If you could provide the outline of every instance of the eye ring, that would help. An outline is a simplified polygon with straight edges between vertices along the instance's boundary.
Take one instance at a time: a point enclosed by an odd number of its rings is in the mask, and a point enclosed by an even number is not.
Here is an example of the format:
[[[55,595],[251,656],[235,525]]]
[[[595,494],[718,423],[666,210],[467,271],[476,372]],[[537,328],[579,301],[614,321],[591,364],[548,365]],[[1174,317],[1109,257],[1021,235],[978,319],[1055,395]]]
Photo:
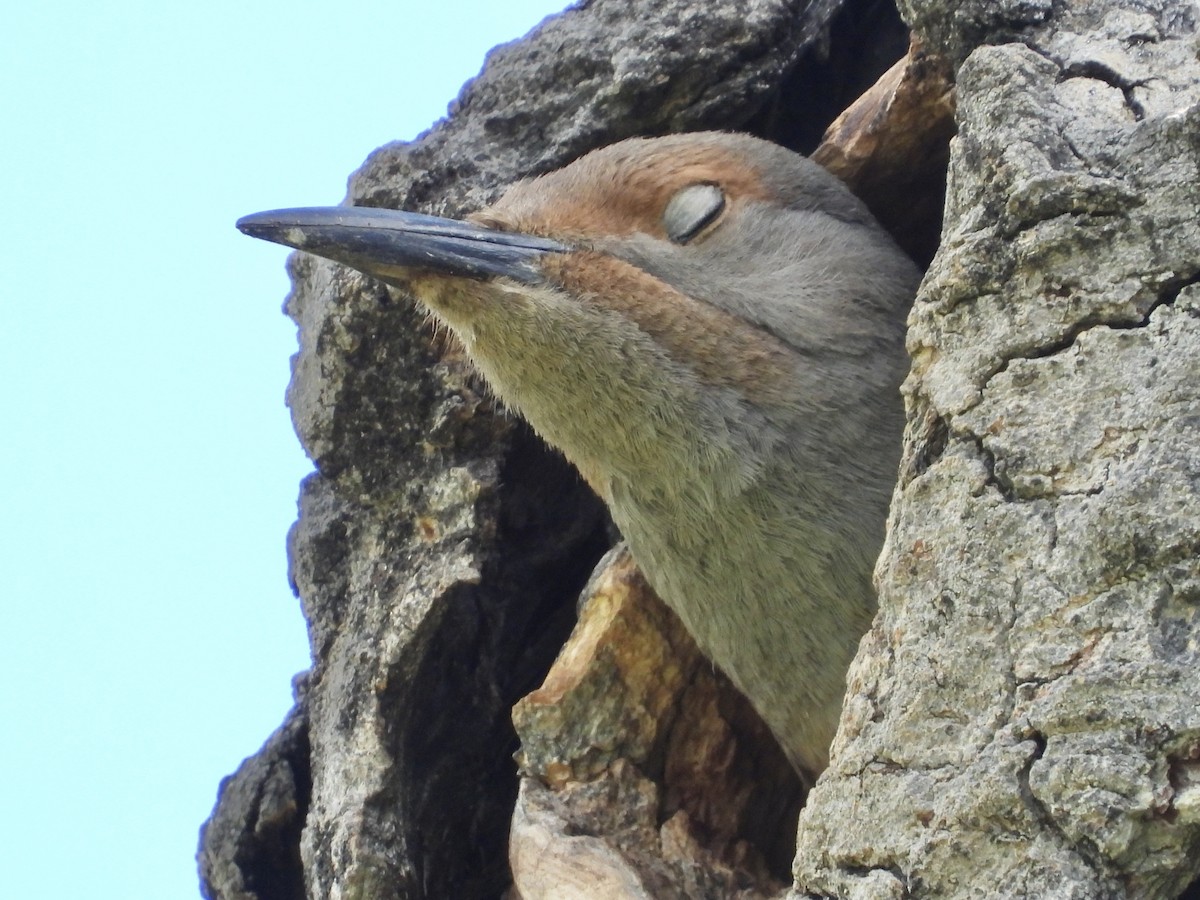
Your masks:
[[[686,186],[675,193],[668,202],[662,215],[662,223],[668,237],[674,243],[686,245],[718,217],[726,206],[726,196],[719,186],[709,183],[699,183]]]

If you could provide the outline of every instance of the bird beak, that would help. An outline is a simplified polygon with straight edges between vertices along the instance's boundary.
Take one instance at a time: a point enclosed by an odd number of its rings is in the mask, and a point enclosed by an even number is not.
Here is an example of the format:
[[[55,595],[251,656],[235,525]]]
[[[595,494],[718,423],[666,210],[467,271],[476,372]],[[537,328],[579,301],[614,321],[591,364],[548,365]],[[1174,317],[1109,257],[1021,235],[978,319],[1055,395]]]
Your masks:
[[[387,282],[403,282],[415,269],[474,279],[507,278],[530,285],[542,281],[539,260],[547,253],[568,252],[571,248],[552,240],[525,234],[497,231],[461,221],[396,210],[356,207],[316,207],[269,211],[249,215],[238,220],[237,228],[247,235],[278,243],[342,263]]]

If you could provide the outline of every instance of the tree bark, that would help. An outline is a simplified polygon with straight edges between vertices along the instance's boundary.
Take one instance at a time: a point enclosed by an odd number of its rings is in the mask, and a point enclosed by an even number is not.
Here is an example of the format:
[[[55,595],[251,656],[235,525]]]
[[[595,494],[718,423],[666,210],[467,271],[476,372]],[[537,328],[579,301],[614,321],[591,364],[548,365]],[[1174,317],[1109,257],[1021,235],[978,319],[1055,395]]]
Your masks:
[[[953,142],[942,240],[910,318],[906,467],[894,499],[887,545],[878,566],[881,611],[855,662],[834,760],[802,813],[794,897],[938,897],[1143,898],[1176,896],[1200,871],[1197,760],[1200,751],[1200,553],[1200,372],[1199,83],[1194,6],[1176,3],[906,3],[903,12],[930,44],[958,61],[958,136]]]
[[[1200,827],[1200,562],[1200,356],[1197,11],[1190,3],[905,2],[901,12],[923,42],[871,91],[909,39],[893,8],[879,1],[592,0],[496,51],[439,124],[415,142],[381,147],[351,179],[348,202],[459,215],[491,200],[501,186],[630,135],[716,128],[743,129],[811,153],[824,129],[861,93],[867,96],[833,128],[815,157],[847,180],[921,262],[934,258],[911,318],[906,457],[878,570],[881,611],[855,662],[833,760],[802,811],[791,897],[1174,897],[1197,875]],[[285,725],[223,785],[200,844],[201,888],[211,900],[500,897],[518,875],[513,897],[747,897],[784,892],[792,824],[778,819],[796,785],[774,767],[761,727],[617,560],[596,575],[580,626],[543,689],[536,691],[576,623],[576,599],[613,537],[602,508],[563,462],[489,400],[458,349],[433,335],[413,305],[347,269],[296,255],[287,310],[301,329],[289,398],[297,430],[318,471],[305,482],[290,545],[291,574],[310,627],[313,661]],[[937,238],[951,106],[944,72],[957,72],[958,116],[940,244]],[[630,647],[656,655],[660,685],[628,661]],[[517,713],[522,742],[519,798],[511,707],[530,692]]]

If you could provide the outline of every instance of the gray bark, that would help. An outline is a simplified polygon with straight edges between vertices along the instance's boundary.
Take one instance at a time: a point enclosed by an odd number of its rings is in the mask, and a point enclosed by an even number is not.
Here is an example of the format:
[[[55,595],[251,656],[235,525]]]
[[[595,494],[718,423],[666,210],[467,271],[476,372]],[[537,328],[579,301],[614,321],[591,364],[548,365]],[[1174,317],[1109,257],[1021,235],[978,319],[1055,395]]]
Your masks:
[[[959,117],[942,242],[912,316],[906,459],[880,567],[881,611],[858,656],[832,764],[802,813],[794,897],[1173,897],[1196,875],[1200,819],[1200,672],[1197,633],[1200,465],[1192,451],[1200,432],[1197,137],[1195,10],[1189,3],[1064,3],[904,3],[903,13],[932,48],[959,63]],[[538,685],[575,622],[574,600],[610,539],[602,509],[561,461],[491,404],[459,352],[434,337],[414,307],[348,270],[297,256],[287,308],[301,330],[289,399],[298,432],[318,471],[304,485],[290,548],[293,578],[309,623],[314,662],[287,723],[225,783],[201,841],[201,879],[210,899],[498,897],[508,884],[507,833],[517,794],[510,706]],[[895,28],[874,2],[593,0],[495,52],[443,121],[415,142],[381,147],[351,179],[349,201],[456,215],[488,202],[500,186],[626,136],[708,128],[746,129],[808,152],[827,123],[900,54]],[[531,827],[569,817],[532,781],[522,811]],[[634,796],[654,826],[653,787],[618,764],[615,797]],[[908,246],[922,254],[921,223],[899,223]],[[914,180],[922,211],[938,186]]]
[[[878,567],[881,610],[854,666],[833,764],[801,813],[796,896],[1120,898],[1176,897],[1200,869],[1197,761],[1200,744],[1200,457],[1200,228],[1200,116],[1195,7],[1178,3],[910,3],[903,11],[931,40],[959,59],[959,132],[952,149],[943,238],[910,319],[908,468],[895,495],[888,542]]]

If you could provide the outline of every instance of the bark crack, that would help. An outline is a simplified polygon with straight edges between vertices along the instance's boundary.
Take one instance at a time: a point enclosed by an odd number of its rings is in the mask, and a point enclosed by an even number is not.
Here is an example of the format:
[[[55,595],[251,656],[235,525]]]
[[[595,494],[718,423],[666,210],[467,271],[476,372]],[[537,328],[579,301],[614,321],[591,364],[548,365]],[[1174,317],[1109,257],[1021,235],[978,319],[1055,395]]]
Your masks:
[[[1061,71],[1059,82],[1075,78],[1085,78],[1097,80],[1121,91],[1126,106],[1130,111],[1136,121],[1142,121],[1145,117],[1145,109],[1133,94],[1135,89],[1149,84],[1154,79],[1130,79],[1118,72],[1110,66],[1098,60],[1085,60],[1072,63],[1064,67],[1059,63]]]
[[[1137,319],[1127,320],[1086,316],[1069,327],[1059,339],[1021,353],[1007,357],[995,370],[983,378],[979,393],[986,392],[991,381],[997,376],[1005,372],[1013,362],[1048,358],[1062,353],[1072,348],[1082,335],[1100,327],[1116,331],[1133,330],[1149,326],[1154,313],[1160,308],[1173,306],[1181,292],[1186,288],[1200,282],[1200,275],[1194,275],[1165,278],[1157,288],[1156,297]],[[1147,276],[1144,281],[1151,280],[1153,276]]]
[[[1048,744],[1046,736],[1034,730],[1029,739],[1034,743],[1035,749],[1018,773],[1018,785],[1019,795],[1037,822],[1060,843],[1062,847],[1077,855],[1097,879],[1101,879],[1106,869],[1105,859],[1102,853],[1085,840],[1072,840],[1057,820],[1052,810],[1037,796],[1032,786],[1032,771],[1035,764],[1044,757]]]
[[[954,415],[938,416],[930,411],[926,416],[922,443],[914,452],[901,484],[906,484],[929,468],[944,452],[949,436],[973,446],[987,473],[987,482],[1008,502],[1023,502],[1073,496],[1095,496],[1103,491],[1102,485],[1079,490],[1061,490],[1048,495],[1020,496],[1009,481],[997,473],[995,452],[985,446],[983,437],[972,430],[958,425]],[[978,396],[963,412],[968,412],[982,403],[985,394],[996,377],[1006,372],[1014,362],[1051,358],[1070,350],[1084,334],[1098,328],[1106,328],[1113,331],[1127,331],[1148,327],[1156,311],[1161,308],[1173,306],[1183,290],[1200,282],[1200,276],[1193,274],[1186,277],[1166,278],[1159,284],[1156,297],[1136,320],[1126,321],[1118,319],[1086,317],[1075,323],[1057,340],[1008,357],[982,380]]]

